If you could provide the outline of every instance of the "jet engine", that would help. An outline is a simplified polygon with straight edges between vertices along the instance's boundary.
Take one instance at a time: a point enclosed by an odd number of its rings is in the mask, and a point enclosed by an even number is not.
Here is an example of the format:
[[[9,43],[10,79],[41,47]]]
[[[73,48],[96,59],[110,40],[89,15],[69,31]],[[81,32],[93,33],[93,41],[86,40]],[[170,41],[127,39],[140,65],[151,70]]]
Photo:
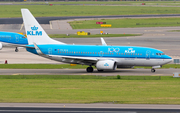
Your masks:
[[[98,61],[96,64],[96,68],[99,70],[115,70],[117,67],[117,63],[115,61],[109,60],[105,60],[101,61]]]
[[[3,46],[2,47],[2,43],[0,43],[0,50],[1,50]]]

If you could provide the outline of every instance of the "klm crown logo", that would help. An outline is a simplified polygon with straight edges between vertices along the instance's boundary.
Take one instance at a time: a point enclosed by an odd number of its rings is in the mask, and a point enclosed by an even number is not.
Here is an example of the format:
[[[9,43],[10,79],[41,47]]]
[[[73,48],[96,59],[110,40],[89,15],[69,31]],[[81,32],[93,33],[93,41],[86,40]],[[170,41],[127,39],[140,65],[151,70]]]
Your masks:
[[[33,30],[38,30],[38,27],[34,27],[36,26],[30,28]]]
[[[110,65],[107,63],[105,63],[104,66],[107,67]]]
[[[31,30],[33,31],[27,31],[27,35],[36,36],[42,36],[42,31],[38,31],[38,27],[33,26],[32,28],[31,26]]]

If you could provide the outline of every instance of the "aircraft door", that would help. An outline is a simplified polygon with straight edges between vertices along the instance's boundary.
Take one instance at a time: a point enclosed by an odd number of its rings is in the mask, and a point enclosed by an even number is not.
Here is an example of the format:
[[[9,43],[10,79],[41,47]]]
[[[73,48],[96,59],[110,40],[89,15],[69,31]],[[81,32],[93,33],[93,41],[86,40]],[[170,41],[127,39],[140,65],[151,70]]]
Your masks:
[[[48,48],[48,54],[51,55],[52,55],[52,48]]]
[[[99,54],[100,57],[103,57],[104,52],[102,51],[100,51]]]
[[[17,38],[15,39],[17,43],[18,41],[19,43],[19,36],[18,35],[14,36]]]
[[[150,58],[151,51],[149,50],[147,51],[146,52],[146,59],[149,60]]]

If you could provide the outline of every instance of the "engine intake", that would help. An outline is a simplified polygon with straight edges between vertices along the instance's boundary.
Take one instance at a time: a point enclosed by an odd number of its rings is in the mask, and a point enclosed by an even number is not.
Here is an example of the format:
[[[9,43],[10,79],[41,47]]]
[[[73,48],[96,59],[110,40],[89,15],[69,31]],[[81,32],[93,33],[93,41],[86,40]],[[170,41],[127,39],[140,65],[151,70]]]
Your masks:
[[[0,50],[1,50],[3,46],[2,47],[2,43],[0,43]]]

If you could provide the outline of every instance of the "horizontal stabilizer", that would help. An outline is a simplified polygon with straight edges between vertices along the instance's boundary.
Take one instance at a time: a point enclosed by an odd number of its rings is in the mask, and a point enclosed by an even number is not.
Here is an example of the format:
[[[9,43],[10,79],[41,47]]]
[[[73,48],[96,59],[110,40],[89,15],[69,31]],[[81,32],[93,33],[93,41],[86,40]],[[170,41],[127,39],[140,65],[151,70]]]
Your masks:
[[[36,52],[40,55],[44,55],[37,45],[36,44],[35,42],[34,44],[34,48],[35,46]]]

